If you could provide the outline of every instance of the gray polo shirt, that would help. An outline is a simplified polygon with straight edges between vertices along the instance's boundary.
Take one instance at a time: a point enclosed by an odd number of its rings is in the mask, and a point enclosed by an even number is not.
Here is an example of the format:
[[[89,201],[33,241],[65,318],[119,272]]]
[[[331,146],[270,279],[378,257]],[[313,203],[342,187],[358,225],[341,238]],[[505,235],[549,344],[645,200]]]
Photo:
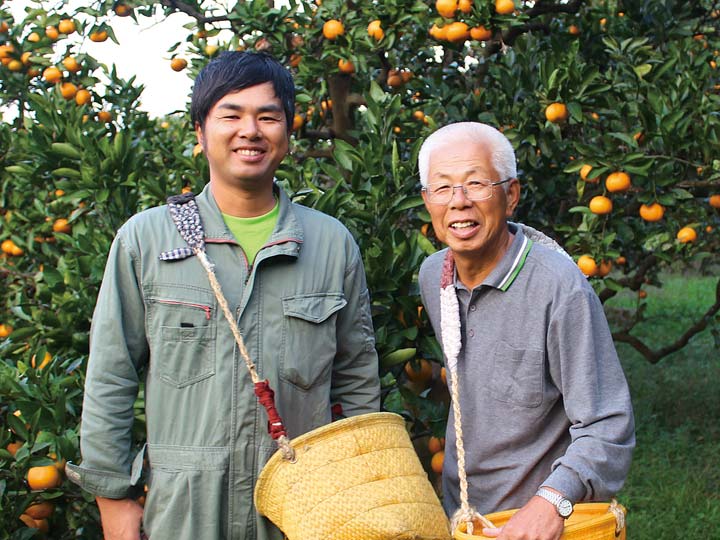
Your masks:
[[[573,501],[607,499],[621,488],[628,472],[635,443],[633,413],[628,387],[615,349],[601,303],[589,283],[571,259],[527,239],[515,224],[508,225],[515,237],[505,256],[482,284],[470,291],[455,278],[462,328],[462,347],[458,360],[458,377],[470,502],[481,514],[524,506],[542,484],[556,489]],[[419,276],[422,299],[441,345],[440,313],[440,275],[447,248],[430,256],[422,265]],[[449,417],[443,477],[444,506],[450,515],[459,507],[459,488],[453,412]]]

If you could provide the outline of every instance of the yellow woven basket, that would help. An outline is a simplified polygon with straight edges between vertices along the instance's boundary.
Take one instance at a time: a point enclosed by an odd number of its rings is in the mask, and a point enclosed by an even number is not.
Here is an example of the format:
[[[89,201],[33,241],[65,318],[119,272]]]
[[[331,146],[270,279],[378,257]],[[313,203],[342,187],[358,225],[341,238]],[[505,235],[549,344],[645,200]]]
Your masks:
[[[450,540],[448,520],[414,449],[401,416],[391,413],[373,413],[340,420],[293,439],[291,444],[296,454],[296,462],[285,461],[278,451],[273,455],[259,475],[254,494],[257,509],[283,531],[289,540]]]
[[[562,540],[625,540],[626,532],[624,518],[627,510],[620,504],[602,503],[580,503],[575,505],[573,513],[566,522]],[[489,520],[499,527],[503,526],[518,509],[514,509],[485,515]],[[492,540],[480,534],[468,535],[466,531],[464,522],[453,535],[454,540]],[[622,518],[616,517],[616,513],[621,514]],[[481,533],[481,528],[476,532]]]

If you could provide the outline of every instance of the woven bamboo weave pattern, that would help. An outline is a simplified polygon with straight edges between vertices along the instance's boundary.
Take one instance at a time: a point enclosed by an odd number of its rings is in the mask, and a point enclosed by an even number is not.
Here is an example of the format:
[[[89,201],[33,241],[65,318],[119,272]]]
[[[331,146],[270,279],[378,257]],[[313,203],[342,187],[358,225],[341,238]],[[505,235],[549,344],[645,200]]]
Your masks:
[[[323,427],[290,441],[296,453],[296,463],[290,463],[276,453],[268,462],[259,476],[255,491],[255,501],[258,511],[269,518],[292,540],[450,540],[447,518],[411,443],[402,417],[391,413],[374,413],[350,418]]]
[[[616,535],[616,527],[617,523],[615,515],[610,511],[610,503],[580,503],[575,505],[573,513],[567,520],[561,540],[626,540],[626,530],[624,526],[618,535]],[[517,510],[516,509],[486,515],[496,526],[501,527],[510,519]],[[464,523],[454,534],[454,540],[490,540],[489,538],[478,534],[470,535],[463,532]],[[617,506],[626,515],[626,509],[621,505]],[[481,529],[475,532],[481,533]]]

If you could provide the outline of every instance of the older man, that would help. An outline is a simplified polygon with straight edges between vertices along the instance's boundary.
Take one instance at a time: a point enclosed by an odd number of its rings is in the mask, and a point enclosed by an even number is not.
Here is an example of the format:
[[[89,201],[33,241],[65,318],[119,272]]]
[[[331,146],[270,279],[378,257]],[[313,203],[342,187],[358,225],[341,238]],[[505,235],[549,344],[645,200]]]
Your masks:
[[[461,505],[456,432],[462,435],[470,504],[483,513],[521,507],[502,529],[484,529],[486,535],[506,539],[558,540],[575,501],[607,499],[621,488],[628,471],[635,442],[633,413],[627,384],[614,347],[602,306],[586,279],[566,254],[532,241],[521,226],[508,222],[519,202],[521,189],[516,173],[515,156],[509,141],[493,127],[476,123],[454,123],[439,130],[426,139],[419,156],[423,198],[438,238],[449,247],[429,257],[423,264],[419,276],[422,298],[457,385],[456,412],[450,415],[447,434],[448,445],[443,472],[444,506],[451,515]],[[454,423],[461,410],[460,426]]]

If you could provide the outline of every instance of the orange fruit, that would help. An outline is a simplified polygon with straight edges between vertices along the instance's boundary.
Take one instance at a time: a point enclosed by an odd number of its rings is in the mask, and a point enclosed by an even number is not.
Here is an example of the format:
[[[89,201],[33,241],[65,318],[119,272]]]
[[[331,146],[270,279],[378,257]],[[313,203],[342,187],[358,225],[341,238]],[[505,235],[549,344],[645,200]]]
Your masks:
[[[598,267],[597,275],[601,277],[604,277],[608,275],[612,269],[612,261],[608,260],[601,260],[600,264]]]
[[[627,173],[620,171],[609,174],[607,178],[605,183],[606,189],[610,192],[622,192],[626,191],[630,188],[631,184],[631,178]]]
[[[76,29],[76,25],[72,19],[62,19],[58,25],[58,29],[60,33],[65,34],[72,34]]]
[[[714,230],[712,226],[708,225],[707,225],[705,229],[706,233],[710,233]]]
[[[85,89],[79,89],[75,97],[76,105],[84,105],[90,102],[92,97],[90,92]]]
[[[52,66],[47,68],[43,72],[43,78],[49,83],[54,84],[58,82],[62,79],[62,72],[56,67]]]
[[[18,72],[22,70],[23,66],[23,65],[22,61],[14,59],[11,59],[7,64],[8,70],[14,72]]]
[[[219,50],[219,46],[214,44],[210,44],[206,45],[204,50],[206,55],[210,57],[214,56],[217,52]],[[261,51],[262,47],[258,47],[257,43],[255,48]]]
[[[439,41],[444,41],[447,37],[447,26],[438,27],[435,23],[429,30],[431,36]]]
[[[345,31],[343,23],[336,19],[332,19],[325,22],[323,26],[323,34],[326,39],[330,40],[334,40],[338,37],[344,34]]]
[[[384,32],[381,26],[381,20],[372,20],[368,25],[367,29],[368,35],[378,41],[381,41],[384,37]]]
[[[124,4],[120,3],[118,3],[114,8],[114,13],[120,17],[125,17],[130,16],[132,12],[132,8]]]
[[[604,215],[609,214],[612,210],[613,206],[612,202],[608,197],[602,196],[595,196],[590,200],[589,207],[591,212],[600,215]]]
[[[446,368],[444,367],[442,367],[440,371],[440,377],[443,383],[443,384],[447,386],[447,375]]]
[[[598,273],[598,268],[597,264],[593,258],[589,255],[586,254],[579,257],[577,264],[580,269],[585,276],[590,277],[594,276]]]
[[[101,31],[96,31],[91,33],[89,37],[91,41],[96,42],[103,42],[107,40],[108,36],[108,32],[104,30],[99,30]]]
[[[568,29],[568,33],[575,36],[580,34],[580,30],[578,26],[574,25],[570,25],[570,26]]]
[[[463,13],[467,14],[471,13],[473,4],[473,0],[459,0],[458,5],[458,9]]]
[[[42,361],[39,365],[40,366],[36,366],[36,356],[34,355],[32,356],[31,361],[31,366],[32,368],[36,368],[41,370],[47,366],[50,362],[52,359],[52,357],[49,352],[46,351]]]
[[[0,33],[4,33],[8,31],[10,27],[6,21],[0,21]]]
[[[34,490],[40,490],[56,488],[62,483],[62,478],[60,473],[54,465],[49,465],[45,466],[40,466],[32,467],[28,470],[27,477],[27,481],[30,488]]]
[[[441,474],[443,469],[444,457],[444,450],[441,450],[433,455],[431,459],[431,469],[437,474]]]
[[[192,192],[192,188],[189,186],[185,186],[181,189],[181,193],[188,193]]]
[[[16,456],[15,455],[19,449],[23,446],[23,443],[18,441],[19,442],[13,442],[9,443],[6,447],[6,449],[12,456]]]
[[[58,39],[60,33],[56,27],[54,26],[47,26],[45,29],[45,35],[52,40],[54,40]]]
[[[67,100],[74,99],[76,95],[78,90],[76,85],[70,82],[63,82],[60,86],[60,91],[63,98]]]
[[[390,69],[388,73],[387,79],[387,83],[389,87],[397,88],[403,84],[403,80],[401,75],[399,71],[394,69]]]
[[[339,59],[338,62],[338,68],[341,73],[347,74],[351,74],[355,72],[355,67],[351,60]]]
[[[184,58],[176,57],[171,60],[171,61],[170,65],[172,70],[179,72],[183,70],[187,67],[187,62]]]
[[[618,256],[615,260],[616,264],[621,265],[625,265],[627,261],[625,256]]]
[[[656,222],[662,219],[665,211],[664,207],[658,203],[655,202],[650,205],[641,204],[639,211],[640,217],[646,221],[651,222]]]
[[[417,362],[410,361],[406,363],[404,369],[407,376],[410,381],[426,384],[432,379],[432,363],[425,359],[421,359]]]
[[[450,23],[447,27],[446,39],[451,42],[456,43],[461,42],[466,40],[470,37],[469,28],[467,24],[463,22],[457,21]]]
[[[74,73],[78,72],[81,68],[79,63],[73,56],[68,56],[63,60],[63,64],[68,71]]]
[[[638,297],[641,299],[643,299],[647,297],[647,292],[644,290],[640,289],[638,292]]]
[[[697,238],[697,232],[691,227],[685,227],[681,228],[678,232],[676,236],[680,243],[689,243],[694,242]]]
[[[458,0],[436,0],[435,6],[438,13],[442,16],[448,18],[453,18],[458,8]]]
[[[24,252],[24,250],[18,246],[17,245],[13,246],[13,247],[11,255],[16,256],[21,256]]]
[[[289,61],[290,66],[294,68],[297,68],[300,63],[302,59],[302,55],[296,54],[291,54]]]
[[[3,323],[1,324],[0,325],[0,339],[2,339],[6,338],[12,333],[13,329],[13,327],[7,324]]]
[[[13,249],[15,245],[14,242],[10,239],[6,239],[0,244],[0,248],[4,253],[8,254],[12,254]]]
[[[487,29],[483,26],[478,26],[470,29],[470,37],[475,40],[482,41],[486,41],[492,38],[492,30]]]
[[[444,449],[445,443],[445,439],[436,437],[435,436],[431,436],[428,441],[428,449],[431,454],[434,454]]]
[[[510,14],[514,12],[515,8],[514,2],[511,0],[495,0],[495,10],[498,14],[502,15],[506,15]]]
[[[413,118],[415,118],[417,120],[421,121],[425,119],[425,114],[424,112],[420,110],[417,110],[413,112]],[[427,223],[424,225],[428,225]]]
[[[633,138],[634,140],[639,143],[642,143],[644,139],[644,133],[641,131],[634,133]]]
[[[53,224],[52,228],[54,232],[59,232],[67,234],[71,232],[72,228],[67,219],[63,218],[57,218]]]
[[[104,123],[108,123],[112,121],[112,114],[108,111],[103,111],[105,110],[98,112],[98,120]]]
[[[36,43],[40,41],[41,37],[37,32],[33,32],[28,35],[27,40],[28,41],[32,43]]]
[[[400,134],[402,130],[401,129],[399,126],[394,126],[393,128],[393,132],[396,134]]]
[[[553,123],[561,123],[568,119],[569,114],[568,110],[565,104],[558,102],[549,104],[545,110],[545,116],[547,120]]]
[[[192,157],[197,157],[199,155],[203,153],[203,148],[201,144],[199,143],[198,143],[194,146],[192,154],[194,156]]]
[[[580,172],[580,176],[582,180],[590,183],[595,183],[599,182],[599,177],[598,177],[588,180],[588,176],[591,171],[593,167],[590,165],[586,164],[581,168]]]
[[[714,194],[709,197],[709,203],[711,207],[720,209],[720,194]]]
[[[47,518],[51,516],[54,510],[54,506],[51,502],[47,501],[42,501],[44,502],[37,503],[30,506],[25,510],[25,514],[37,520]]]
[[[292,127],[293,131],[296,131],[300,129],[304,124],[304,120],[303,116],[299,114],[295,114],[293,119],[293,123]]]
[[[0,45],[0,59],[5,59],[10,57],[11,53],[12,53],[16,50],[12,44],[6,44],[4,45]]]

